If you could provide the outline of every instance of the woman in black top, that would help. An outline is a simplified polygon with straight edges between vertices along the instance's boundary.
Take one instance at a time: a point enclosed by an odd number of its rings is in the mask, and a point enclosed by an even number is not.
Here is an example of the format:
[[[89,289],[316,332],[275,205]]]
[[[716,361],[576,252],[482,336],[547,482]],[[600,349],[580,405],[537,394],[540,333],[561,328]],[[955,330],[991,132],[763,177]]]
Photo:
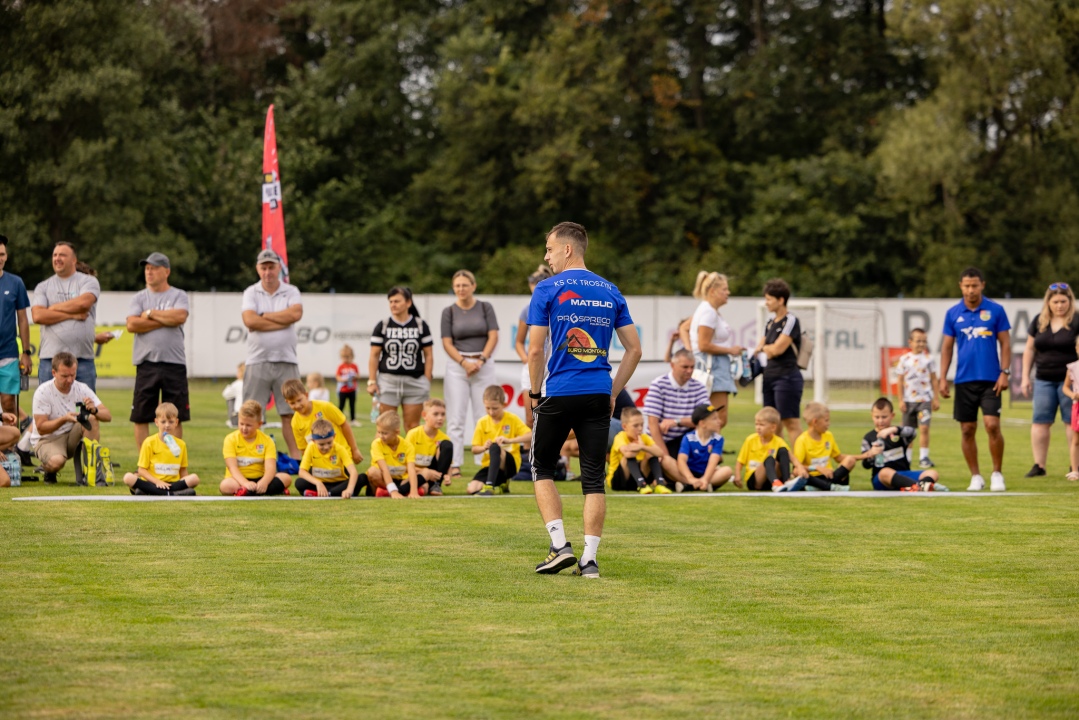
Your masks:
[[[1026,396],[1033,396],[1033,413],[1031,431],[1031,441],[1034,464],[1025,477],[1046,476],[1046,464],[1052,424],[1058,411],[1068,429],[1069,443],[1072,432],[1070,426],[1072,400],[1063,393],[1067,364],[1077,360],[1076,339],[1079,334],[1079,315],[1076,311],[1073,292],[1066,283],[1053,283],[1046,292],[1041,313],[1030,325],[1024,353],[1021,389]],[[1032,381],[1031,368],[1037,373]]]
[[[413,305],[411,289],[396,285],[388,293],[390,316],[377,324],[373,330],[370,346],[368,392],[378,400],[380,413],[395,410],[401,405],[405,429],[410,429],[419,424],[424,403],[430,396],[430,388],[433,369],[433,339],[427,323],[419,318],[419,312]]]
[[[764,285],[764,298],[766,307],[773,315],[765,327],[765,335],[759,340],[754,354],[764,353],[768,361],[762,373],[764,406],[774,408],[779,412],[783,426],[789,432],[789,442],[792,446],[802,431],[800,416],[800,406],[805,382],[797,363],[797,355],[801,342],[801,326],[797,318],[786,310],[791,293],[789,285],[783,279],[771,279]]]

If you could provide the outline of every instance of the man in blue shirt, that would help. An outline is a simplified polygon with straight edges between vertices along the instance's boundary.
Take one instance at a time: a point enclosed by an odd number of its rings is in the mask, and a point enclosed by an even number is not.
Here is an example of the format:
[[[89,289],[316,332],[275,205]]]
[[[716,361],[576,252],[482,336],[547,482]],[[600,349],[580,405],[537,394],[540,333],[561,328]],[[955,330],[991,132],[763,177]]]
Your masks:
[[[0,403],[4,412],[18,415],[17,398],[20,388],[20,374],[29,374],[32,368],[29,335],[29,323],[26,311],[30,304],[23,280],[19,276],[4,272],[7,256],[7,237],[0,234]],[[22,343],[21,353],[17,341],[17,333]]]
[[[980,472],[976,437],[978,410],[981,409],[993,464],[990,489],[994,491],[1006,491],[1002,468],[1004,441],[1000,428],[1001,392],[1008,388],[1011,362],[1010,324],[1003,307],[983,296],[985,284],[983,273],[977,268],[969,267],[961,273],[960,285],[964,300],[949,309],[944,322],[939,384],[940,395],[949,398],[947,375],[954,347],[957,352],[955,387],[954,419],[961,423],[963,454],[972,475],[968,491],[984,490],[985,482]]]
[[[528,361],[534,422],[530,459],[536,499],[551,540],[548,557],[535,568],[537,573],[553,574],[575,564],[575,574],[588,578],[600,577],[596,557],[605,517],[604,481],[608,431],[616,397],[625,386],[642,355],[639,337],[621,293],[615,285],[586,269],[584,259],[588,241],[584,227],[567,221],[554,226],[547,236],[545,259],[555,274],[537,284],[528,311],[529,345]],[[566,538],[562,518],[562,502],[553,482],[561,448],[572,429],[579,444],[582,491],[584,495],[584,549],[579,564]],[[611,340],[616,333],[626,351],[612,382],[608,357]]]

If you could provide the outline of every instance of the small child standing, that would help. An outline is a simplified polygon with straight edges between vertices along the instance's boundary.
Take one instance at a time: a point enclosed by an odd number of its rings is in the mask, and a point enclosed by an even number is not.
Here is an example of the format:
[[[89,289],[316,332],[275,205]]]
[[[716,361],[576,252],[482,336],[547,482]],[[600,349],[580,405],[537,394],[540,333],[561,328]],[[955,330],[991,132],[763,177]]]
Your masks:
[[[909,492],[943,490],[944,486],[937,487],[938,475],[934,469],[911,471],[907,452],[916,430],[911,426],[899,427],[894,424],[894,409],[890,400],[883,396],[873,403],[871,412],[874,428],[864,436],[862,444],[863,465],[872,471],[872,485],[874,490],[883,491],[891,490]]]
[[[288,494],[292,478],[286,473],[276,471],[277,450],[274,440],[261,431],[263,412],[262,405],[253,399],[242,403],[238,413],[238,430],[227,435],[223,443],[223,457],[227,472],[219,487],[221,494],[240,497],[258,495],[270,496]]]
[[[514,414],[505,412],[506,394],[500,385],[490,385],[483,392],[483,403],[487,414],[479,419],[475,428],[471,451],[475,455],[483,454],[480,469],[468,486],[468,494],[487,496],[493,495],[497,486],[504,493],[510,493],[509,479],[515,475],[520,465],[520,445],[531,442],[532,432],[522,420]]]
[[[325,419],[318,419],[311,425],[311,443],[307,446],[300,464],[299,477],[296,482],[297,491],[308,497],[339,497],[347,499],[353,496],[359,489],[368,485],[367,475],[358,474],[355,464],[352,462],[350,449],[337,440],[333,425]]]
[[[695,430],[691,431],[683,436],[678,455],[677,464],[682,483],[698,490],[712,491],[724,485],[733,475],[732,468],[721,465],[725,439],[720,433],[721,421],[720,411],[722,407],[717,408],[711,405],[697,405],[690,416],[695,425]]]
[[[385,497],[402,498],[407,494],[411,498],[423,497],[424,493],[418,482],[416,466],[416,451],[412,444],[399,434],[401,420],[395,411],[388,411],[380,414],[376,422],[376,437],[371,446],[371,466],[368,473],[371,485],[376,489],[375,497]],[[399,488],[396,481],[406,477],[408,479]]]
[[[306,383],[309,399],[325,402],[330,402],[330,391],[325,387],[323,376],[317,372],[308,373]]]
[[[343,412],[346,402],[349,406],[349,423],[356,425],[355,407],[357,388],[357,379],[359,375],[359,368],[354,363],[354,353],[352,348],[346,344],[341,349],[340,353],[341,363],[336,370],[336,374],[339,409]]]
[[[1064,394],[1072,399],[1072,411],[1070,424],[1072,431],[1069,451],[1070,455],[1070,467],[1066,479],[1074,482],[1079,480],[1079,361],[1067,364],[1067,374],[1063,387]],[[1079,352],[1079,337],[1076,341],[1077,352]]]
[[[927,333],[922,329],[916,328],[910,331],[908,339],[909,352],[900,357],[896,367],[901,416],[903,427],[919,427],[919,466],[924,469],[933,468],[934,464],[929,457],[929,441],[932,413],[938,410],[940,406],[936,368],[936,363],[928,351]]]
[[[670,494],[671,490],[663,473],[661,452],[653,439],[644,432],[644,420],[641,411],[635,407],[627,407],[622,410],[621,419],[622,430],[616,434],[611,446],[606,483],[609,489],[620,491],[635,490],[642,494]]]
[[[423,423],[407,432],[406,438],[415,448],[415,462],[418,476],[426,485],[427,494],[433,496],[443,495],[442,485],[452,485],[452,476],[448,474],[451,466],[453,448],[451,440],[441,429],[446,419],[446,410],[444,401],[438,398],[431,398],[424,402],[422,415]]]
[[[243,380],[245,372],[245,363],[241,362],[237,367],[236,375],[236,379],[222,390],[222,396],[226,401],[228,416],[227,426],[233,428],[237,428],[238,418],[237,414],[241,403],[243,402]]]
[[[160,432],[147,438],[140,449],[137,473],[126,473],[123,479],[133,494],[161,495],[195,495],[194,488],[200,483],[197,474],[187,474],[188,459],[187,448],[183,440],[172,435],[179,424],[178,409],[173,403],[165,402],[156,407],[155,424]]]
[[[754,421],[755,433],[748,436],[743,443],[738,454],[734,474],[734,484],[739,487],[745,486],[747,490],[783,492],[803,490],[808,473],[796,458],[792,458],[790,448],[784,440],[777,435],[781,419],[778,411],[771,407],[765,407],[756,413]],[[793,464],[795,478],[790,477]]]

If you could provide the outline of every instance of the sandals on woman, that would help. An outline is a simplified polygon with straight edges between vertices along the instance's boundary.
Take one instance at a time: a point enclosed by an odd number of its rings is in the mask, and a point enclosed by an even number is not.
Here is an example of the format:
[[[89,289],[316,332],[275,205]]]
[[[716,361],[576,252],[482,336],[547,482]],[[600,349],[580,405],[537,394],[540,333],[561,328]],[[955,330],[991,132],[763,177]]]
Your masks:
[[[1073,482],[1079,481],[1079,472],[1073,470],[1066,475],[1066,479]]]

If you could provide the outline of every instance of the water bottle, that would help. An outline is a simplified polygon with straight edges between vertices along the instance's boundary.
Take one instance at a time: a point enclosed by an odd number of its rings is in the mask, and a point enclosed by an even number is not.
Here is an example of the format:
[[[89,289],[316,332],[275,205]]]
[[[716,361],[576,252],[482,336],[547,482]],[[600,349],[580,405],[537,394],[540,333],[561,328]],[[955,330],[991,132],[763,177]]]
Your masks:
[[[179,458],[181,455],[181,449],[175,438],[170,434],[166,432],[161,432],[161,439],[167,447],[173,456]]]
[[[885,463],[883,452],[882,452],[873,457],[875,467],[880,468],[884,467]],[[878,440],[873,443],[873,447],[879,447],[883,451],[884,441]]]
[[[373,423],[377,422],[377,420],[380,414],[379,405],[380,407],[379,395],[376,393],[372,395],[372,407],[370,415],[371,422]]]
[[[747,381],[752,380],[752,371],[750,365],[748,353],[747,351],[743,350],[741,354],[741,369],[742,378]]]

